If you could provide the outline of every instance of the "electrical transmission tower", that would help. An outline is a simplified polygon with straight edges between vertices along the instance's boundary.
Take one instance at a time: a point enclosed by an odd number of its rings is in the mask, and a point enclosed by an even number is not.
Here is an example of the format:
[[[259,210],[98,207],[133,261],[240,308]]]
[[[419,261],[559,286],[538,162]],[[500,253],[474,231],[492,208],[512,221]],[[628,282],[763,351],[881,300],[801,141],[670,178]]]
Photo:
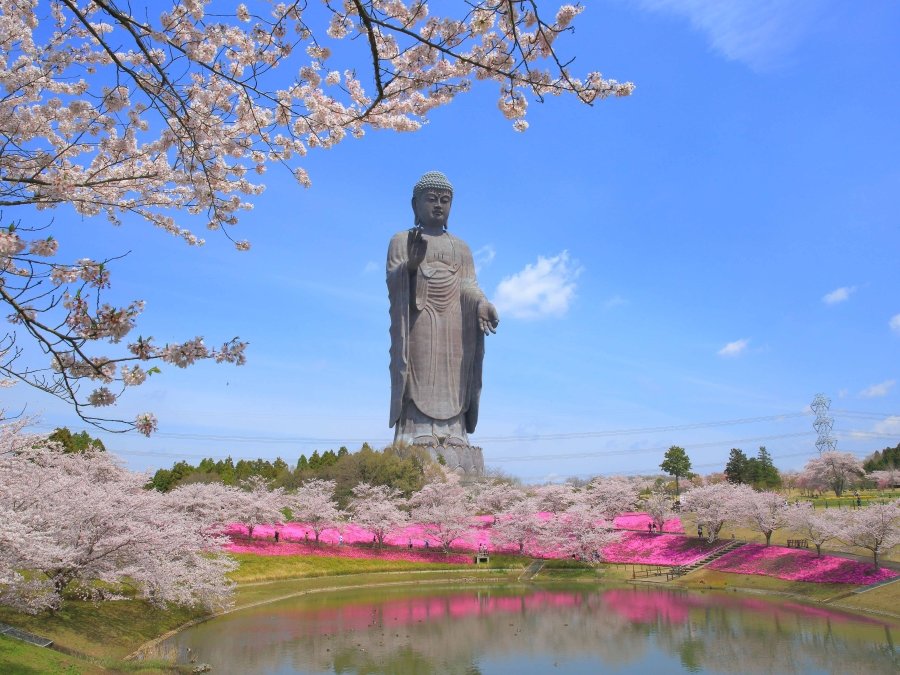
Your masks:
[[[816,446],[820,454],[826,451],[834,451],[836,447],[837,442],[836,438],[831,434],[834,420],[832,416],[828,414],[831,402],[829,398],[823,394],[817,394],[810,406],[816,417],[813,425],[818,435]]]

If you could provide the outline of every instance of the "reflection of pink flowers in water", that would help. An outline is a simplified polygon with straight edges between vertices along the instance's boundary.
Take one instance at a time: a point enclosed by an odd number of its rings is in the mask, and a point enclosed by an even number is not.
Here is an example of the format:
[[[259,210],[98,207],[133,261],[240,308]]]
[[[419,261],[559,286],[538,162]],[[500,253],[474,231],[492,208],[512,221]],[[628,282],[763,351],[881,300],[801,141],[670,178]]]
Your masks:
[[[620,541],[607,545],[602,552],[604,560],[609,562],[654,564],[663,565],[680,565],[689,564],[707,555],[718,548],[724,546],[727,542],[708,543],[704,540],[669,534],[654,535],[637,532],[624,532]]]
[[[886,568],[876,569],[870,564],[834,556],[824,555],[820,557],[809,551],[798,550],[775,546],[766,547],[760,544],[747,544],[709,564],[709,568],[725,572],[771,576],[785,580],[827,583],[842,583],[866,585],[896,577],[898,573]]]
[[[727,608],[752,612],[758,615],[785,621],[798,616],[835,622],[845,622],[850,621],[877,624],[883,623],[875,618],[849,614],[827,608],[780,600],[754,598],[721,593],[701,594],[670,590],[640,588],[607,590],[602,593],[604,609],[636,623],[654,624],[660,619],[674,623],[687,621],[691,611]]]
[[[654,626],[660,623],[683,624],[690,620],[692,613],[700,621],[709,610],[734,610],[751,613],[764,619],[789,623],[800,618],[833,622],[851,622],[883,625],[878,619],[847,614],[833,609],[780,600],[738,596],[724,593],[708,593],[702,594],[655,588],[616,588],[597,592],[537,591],[521,595],[496,594],[492,592],[453,592],[446,594],[413,595],[376,602],[361,602],[348,599],[348,604],[336,606],[309,605],[266,609],[268,617],[274,612],[282,615],[280,624],[299,635],[309,636],[311,630],[320,635],[376,630],[389,626],[392,630],[408,624],[463,620],[468,617],[496,614],[517,615],[531,615],[540,610],[566,610],[577,607],[583,615],[613,614],[630,623]]]
[[[682,623],[688,619],[689,604],[685,603],[683,597],[672,593],[646,592],[637,592],[633,590],[615,589],[604,592],[603,597],[604,604],[616,614],[633,622],[640,623],[655,623],[659,618],[671,623]]]

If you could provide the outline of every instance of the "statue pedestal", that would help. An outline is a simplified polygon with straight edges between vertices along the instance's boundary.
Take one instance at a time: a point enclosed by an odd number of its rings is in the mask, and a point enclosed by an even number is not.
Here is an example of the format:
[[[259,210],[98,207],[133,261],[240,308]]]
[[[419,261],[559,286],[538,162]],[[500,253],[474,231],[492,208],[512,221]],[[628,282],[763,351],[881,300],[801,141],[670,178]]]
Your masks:
[[[454,445],[442,445],[423,446],[430,454],[434,460],[440,462],[441,459],[448,470],[455,471],[466,477],[483,477],[485,472],[483,454],[481,447]]]

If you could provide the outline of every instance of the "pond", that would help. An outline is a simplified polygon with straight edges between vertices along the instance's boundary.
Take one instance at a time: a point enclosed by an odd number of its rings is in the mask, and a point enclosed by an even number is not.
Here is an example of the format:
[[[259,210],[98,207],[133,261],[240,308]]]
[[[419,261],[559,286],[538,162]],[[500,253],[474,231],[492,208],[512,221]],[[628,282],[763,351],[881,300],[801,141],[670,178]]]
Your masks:
[[[898,626],[887,621],[779,599],[722,592],[694,592],[642,587],[454,587],[386,587],[305,595],[229,614],[187,629],[161,645],[161,652],[183,662],[210,663],[214,673],[466,674],[635,673],[721,672],[726,673],[900,673],[900,653],[894,642]]]

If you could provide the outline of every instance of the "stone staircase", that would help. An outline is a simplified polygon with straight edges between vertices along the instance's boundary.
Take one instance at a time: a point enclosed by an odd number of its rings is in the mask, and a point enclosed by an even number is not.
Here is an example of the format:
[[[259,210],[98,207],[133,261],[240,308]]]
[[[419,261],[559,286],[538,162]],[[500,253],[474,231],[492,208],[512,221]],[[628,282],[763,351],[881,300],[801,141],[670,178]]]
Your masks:
[[[27,632],[6,624],[0,623],[0,633],[7,636],[33,644],[40,647],[49,647],[54,643],[50,639]]]
[[[675,566],[665,573],[667,581],[694,571],[704,566],[728,553],[737,549],[744,545],[747,542],[739,541],[731,541],[726,545],[717,549],[706,556],[695,561],[689,565]]]

